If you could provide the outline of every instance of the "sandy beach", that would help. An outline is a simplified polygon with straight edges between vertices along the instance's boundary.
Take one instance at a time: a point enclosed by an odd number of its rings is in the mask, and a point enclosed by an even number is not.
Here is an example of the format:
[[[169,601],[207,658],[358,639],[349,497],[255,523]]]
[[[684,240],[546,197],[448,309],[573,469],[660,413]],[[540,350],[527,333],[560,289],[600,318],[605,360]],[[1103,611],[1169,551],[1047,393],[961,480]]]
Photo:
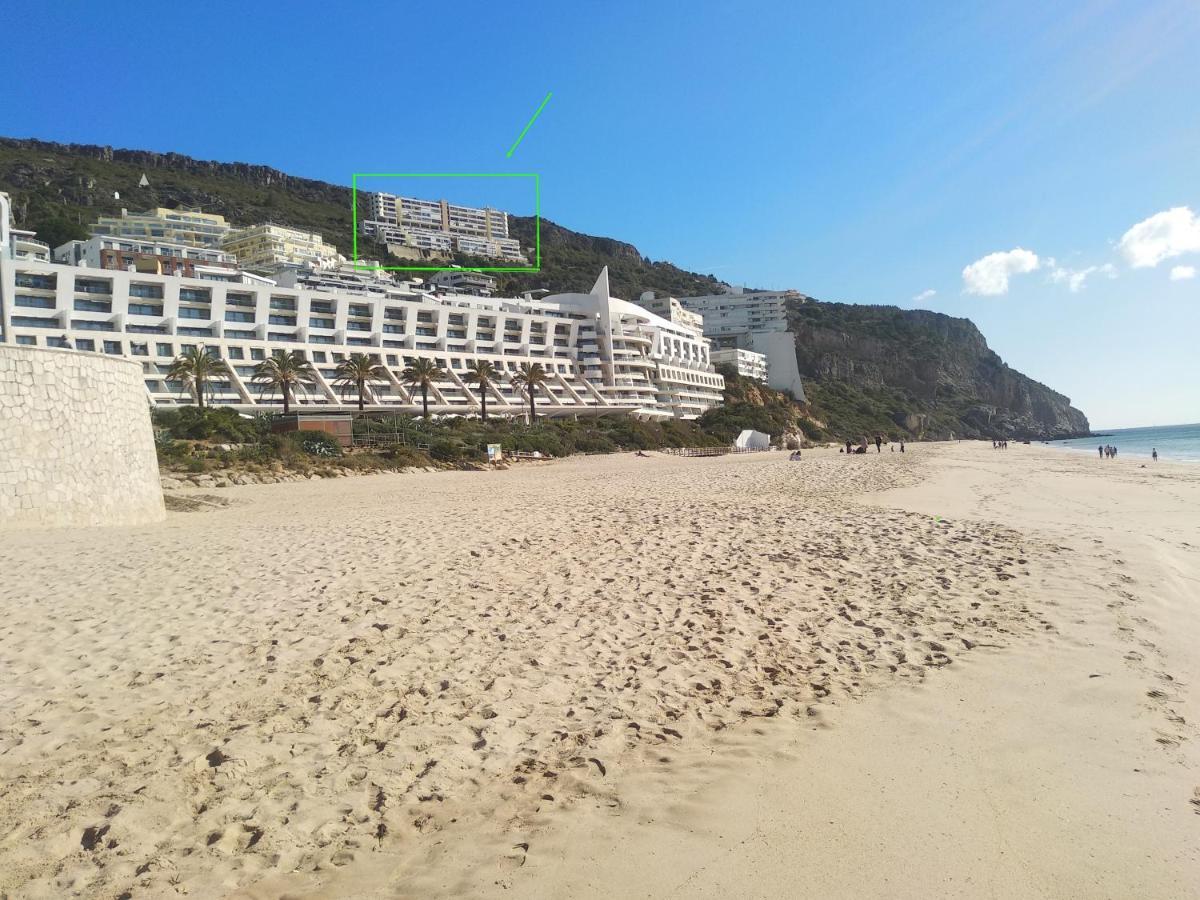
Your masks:
[[[848,458],[828,450],[697,459],[590,456],[499,471],[380,476],[220,489],[154,527],[44,531],[5,536],[0,600],[0,897],[861,897],[1194,897],[1200,878],[1200,466],[1099,459],[1037,446],[960,443]]]

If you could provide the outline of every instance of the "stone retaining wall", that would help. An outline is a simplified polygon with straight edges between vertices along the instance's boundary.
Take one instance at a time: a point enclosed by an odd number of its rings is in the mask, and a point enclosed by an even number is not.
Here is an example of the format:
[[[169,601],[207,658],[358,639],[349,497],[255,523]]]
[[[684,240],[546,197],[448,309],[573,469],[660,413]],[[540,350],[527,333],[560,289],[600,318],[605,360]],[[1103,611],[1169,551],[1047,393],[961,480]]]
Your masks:
[[[165,515],[145,386],[139,363],[98,354],[0,344],[0,529],[32,527],[139,524],[164,520]]]

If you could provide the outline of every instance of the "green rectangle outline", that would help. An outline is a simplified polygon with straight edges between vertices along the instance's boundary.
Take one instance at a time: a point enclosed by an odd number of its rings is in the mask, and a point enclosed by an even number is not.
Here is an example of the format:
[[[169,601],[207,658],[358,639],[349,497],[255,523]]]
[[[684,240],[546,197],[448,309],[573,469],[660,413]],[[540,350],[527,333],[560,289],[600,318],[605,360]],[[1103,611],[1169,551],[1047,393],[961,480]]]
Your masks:
[[[352,267],[354,271],[422,271],[427,272],[450,271],[499,272],[504,273],[538,273],[541,269],[540,234],[540,173],[352,173],[352,229],[353,258]],[[433,177],[447,178],[462,177],[515,178],[533,178],[535,187],[535,267],[474,267],[454,266],[432,267],[386,266],[371,266],[359,265],[357,241],[357,180],[361,178],[410,178]]]

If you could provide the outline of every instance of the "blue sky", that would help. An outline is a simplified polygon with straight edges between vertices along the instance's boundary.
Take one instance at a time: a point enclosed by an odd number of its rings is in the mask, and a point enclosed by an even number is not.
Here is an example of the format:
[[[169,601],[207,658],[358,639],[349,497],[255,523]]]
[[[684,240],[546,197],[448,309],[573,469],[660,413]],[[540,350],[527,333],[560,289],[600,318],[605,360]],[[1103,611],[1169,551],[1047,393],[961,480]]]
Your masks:
[[[6,41],[6,90],[0,94],[0,134],[179,152],[203,158],[268,164],[292,173],[344,183],[354,171],[539,171],[544,215],[574,229],[633,241],[645,255],[750,286],[793,287],[822,299],[920,306],[972,318],[1007,362],[1072,397],[1098,427],[1200,421],[1200,378],[1194,370],[1200,311],[1200,51],[1200,5],[1190,0],[1061,4],[829,3],[344,3],[237,3],[112,5],[99,16],[91,3],[59,2],[26,14],[19,41]],[[511,160],[504,154],[548,90],[555,95]]]

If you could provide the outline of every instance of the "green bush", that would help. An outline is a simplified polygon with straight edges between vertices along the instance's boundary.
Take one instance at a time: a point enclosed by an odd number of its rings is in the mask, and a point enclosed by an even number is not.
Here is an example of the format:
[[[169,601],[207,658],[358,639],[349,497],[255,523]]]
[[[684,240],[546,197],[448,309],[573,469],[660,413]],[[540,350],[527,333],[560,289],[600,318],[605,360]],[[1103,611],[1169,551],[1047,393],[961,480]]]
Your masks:
[[[300,431],[288,433],[288,439],[309,456],[325,457],[329,458],[342,456],[342,448],[337,439],[328,433],[317,431]]]
[[[208,407],[202,409],[195,406],[183,406],[169,409],[155,409],[152,414],[155,425],[166,430],[170,437],[177,439],[214,441],[238,443],[257,441],[262,433],[263,424],[259,420],[245,418],[229,407],[212,408]]]

